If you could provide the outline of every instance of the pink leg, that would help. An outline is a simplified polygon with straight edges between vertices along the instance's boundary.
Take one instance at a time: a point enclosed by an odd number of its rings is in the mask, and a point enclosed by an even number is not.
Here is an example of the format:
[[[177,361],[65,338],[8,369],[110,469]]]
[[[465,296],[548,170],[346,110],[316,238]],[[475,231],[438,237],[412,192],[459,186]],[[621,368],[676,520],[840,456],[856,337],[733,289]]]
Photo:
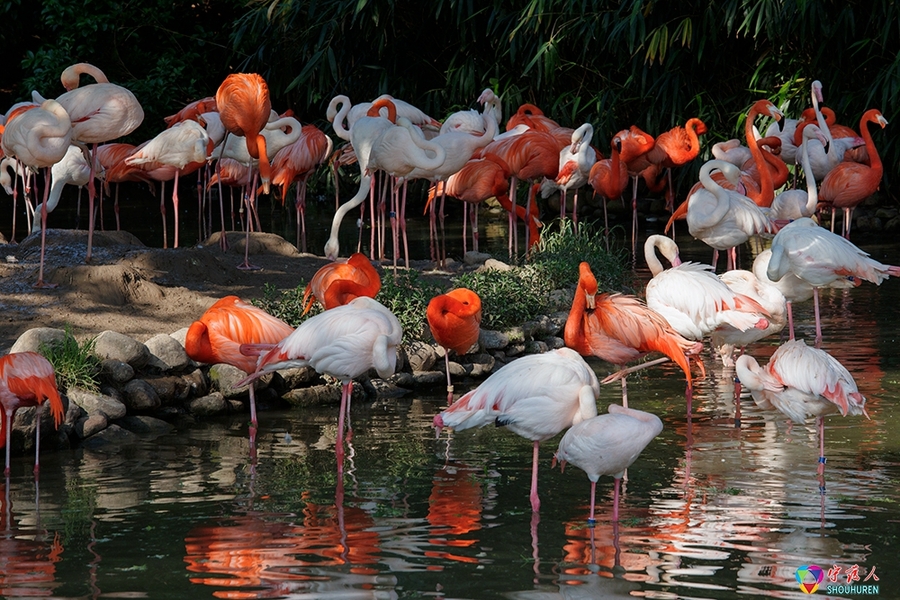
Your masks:
[[[592,525],[596,523],[595,518],[595,501],[596,485],[596,481],[591,481],[590,502],[590,512],[588,522],[589,525]]]
[[[741,424],[741,405],[740,401],[741,387],[741,383],[735,375],[734,382],[734,394],[735,416],[734,422],[735,424],[735,428],[740,428]]]
[[[250,231],[253,227],[253,215],[255,211],[256,193],[256,174],[254,173],[251,178],[252,183],[249,197],[245,197],[246,211],[247,218],[246,221],[245,247],[245,261],[236,268],[243,270],[258,270],[260,267],[253,265],[249,262]]]
[[[820,447],[820,453],[817,470],[818,475],[824,475],[826,460],[824,452],[824,417],[821,416],[817,418]]]
[[[90,262],[92,257],[92,243],[94,227],[94,201],[96,196],[96,192],[94,184],[94,175],[95,173],[94,160],[97,144],[94,144],[94,150],[91,154],[90,169],[88,187],[89,206],[88,225],[88,233],[87,250],[85,260],[86,264]]]
[[[576,190],[574,194],[573,201],[572,217],[574,233],[578,233],[578,219],[577,215],[578,205],[578,191]]]
[[[166,249],[168,248],[167,241],[167,222],[166,215],[165,194],[164,190],[165,186],[165,182],[161,181],[160,212],[162,217],[163,233],[163,248]],[[93,209],[91,209],[91,213],[93,214]]]
[[[613,505],[612,522],[618,522],[619,518],[619,513],[618,508],[619,502],[620,490],[621,478],[615,478],[614,483],[614,492]]]
[[[790,301],[786,301],[786,306],[788,319],[790,340],[792,341],[795,339],[793,322],[792,311],[792,304]]]
[[[341,403],[339,411],[339,418],[335,452],[337,460],[339,474],[343,472],[343,468],[344,450],[343,446],[344,438],[345,414],[349,411],[349,405],[352,388],[352,381],[347,381],[342,384],[342,390]]]
[[[226,233],[226,228],[224,208],[224,203],[222,186],[219,162],[217,160],[216,165],[216,172],[219,197],[220,211],[221,231],[221,235],[219,243],[220,247],[223,252],[228,249],[228,245]],[[234,214],[232,208],[232,228],[234,227]],[[232,206],[233,208],[233,194],[232,196]]]
[[[7,478],[10,474],[10,458],[11,436],[11,427],[14,411],[9,409],[4,409],[6,414],[5,431],[6,440],[5,449],[5,467],[4,474]],[[7,491],[9,489],[7,485]]]
[[[627,377],[622,376],[621,380],[622,394],[622,405],[624,408],[628,408],[627,387]]]
[[[539,441],[534,441],[533,450],[533,460],[532,479],[530,497],[531,504],[533,512],[538,512],[540,507],[540,502],[537,491],[538,473]]]
[[[408,240],[405,216],[405,212],[407,196],[407,181],[404,179],[403,186],[402,199],[400,205],[399,223],[402,236],[404,252],[404,264],[406,268],[409,268],[409,255]]]
[[[819,302],[818,288],[817,287],[813,289],[814,293],[814,310],[816,327],[815,348],[819,348],[821,344],[822,340],[822,336],[820,319]]]
[[[178,248],[179,244],[179,202],[178,193],[179,171],[176,170],[172,197],[174,212],[174,243],[173,248]]]
[[[463,256],[467,251],[467,225],[468,209],[469,207],[467,202],[463,202],[462,205],[463,209],[462,230]]]
[[[44,198],[41,207],[41,248],[39,270],[38,279],[34,286],[37,288],[52,288],[57,287],[56,284],[48,284],[43,281],[43,273],[46,243],[46,231],[48,214],[47,211],[47,203],[49,194],[50,182],[50,169],[45,167],[45,181]],[[7,437],[7,444],[10,442]]]
[[[445,347],[445,366],[447,378],[448,405],[451,405],[453,402],[453,398],[454,388],[451,381],[449,361],[449,352]]]
[[[560,221],[564,220],[565,216],[566,200],[566,189],[562,188],[560,191]]]

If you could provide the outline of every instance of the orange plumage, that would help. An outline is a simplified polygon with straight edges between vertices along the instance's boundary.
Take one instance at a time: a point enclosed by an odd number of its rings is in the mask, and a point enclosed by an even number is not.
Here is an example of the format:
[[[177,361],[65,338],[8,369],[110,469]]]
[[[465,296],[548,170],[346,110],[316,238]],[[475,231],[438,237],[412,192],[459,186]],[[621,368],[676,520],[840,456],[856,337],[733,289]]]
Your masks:
[[[482,315],[482,309],[480,297],[474,292],[465,288],[458,288],[446,293],[435,297],[429,303],[426,314],[430,329],[436,341],[443,347],[454,350],[459,355],[465,354],[478,340]]]
[[[187,120],[197,120],[198,116],[204,113],[218,111],[215,97],[206,97],[201,99],[191,102],[175,114],[170,116],[164,117],[167,127],[171,127],[180,122]]]
[[[360,253],[355,253],[347,259],[341,259],[325,265],[318,270],[306,287],[302,301],[304,308],[304,315],[310,309],[313,303],[318,300],[326,310],[347,304],[354,299],[361,296],[375,298],[381,286],[380,276],[367,257]]]
[[[266,153],[266,141],[261,132],[271,116],[271,103],[266,82],[260,75],[253,73],[233,73],[228,75],[218,89],[215,98],[223,126],[231,133],[245,137],[247,149],[251,157],[259,160],[259,169],[264,193],[268,193],[271,177],[271,171],[269,159]]]

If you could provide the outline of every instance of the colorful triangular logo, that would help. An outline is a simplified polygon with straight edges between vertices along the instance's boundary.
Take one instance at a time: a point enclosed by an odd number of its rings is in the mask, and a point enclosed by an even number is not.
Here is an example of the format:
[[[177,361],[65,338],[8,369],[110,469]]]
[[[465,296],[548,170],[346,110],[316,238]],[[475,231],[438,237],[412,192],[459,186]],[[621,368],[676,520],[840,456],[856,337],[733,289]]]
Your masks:
[[[818,588],[824,579],[825,574],[822,568],[816,565],[808,565],[799,567],[796,572],[796,577],[801,590],[807,594],[813,594]]]

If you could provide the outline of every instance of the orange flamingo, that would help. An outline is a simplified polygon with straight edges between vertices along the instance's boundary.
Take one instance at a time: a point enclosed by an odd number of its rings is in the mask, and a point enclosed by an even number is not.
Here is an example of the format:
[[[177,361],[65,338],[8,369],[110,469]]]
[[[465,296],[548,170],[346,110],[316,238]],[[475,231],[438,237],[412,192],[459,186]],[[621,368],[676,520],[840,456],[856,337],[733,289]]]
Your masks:
[[[271,115],[271,104],[267,84],[260,75],[253,73],[233,73],[228,75],[218,89],[216,95],[216,103],[223,126],[228,132],[245,138],[247,151],[253,159],[258,159],[263,192],[268,195],[271,178],[271,167],[266,151],[266,141],[261,132],[266,125]],[[250,229],[248,221],[245,248],[245,261],[238,267],[245,269],[253,268],[249,261],[249,239]],[[247,214],[251,215],[254,198],[247,200]],[[222,226],[224,232],[224,214],[222,214]]]
[[[595,356],[624,369],[625,364],[639,359],[651,352],[661,352],[678,365],[684,372],[689,389],[692,385],[688,354],[697,355],[702,349],[702,343],[688,340],[675,331],[663,317],[648,307],[637,296],[615,293],[598,294],[598,284],[588,262],[581,262],[579,269],[579,281],[564,331],[565,344],[585,356]],[[628,405],[625,373],[621,371],[608,379],[622,378],[623,407]],[[652,361],[640,367],[656,364],[661,361]]]
[[[674,189],[672,183],[671,169],[686,164],[697,157],[700,150],[699,135],[707,133],[707,126],[700,118],[691,118],[686,123],[684,127],[676,126],[656,137],[653,149],[645,155],[651,163],[665,169],[668,184],[666,190],[666,207],[671,213],[674,209]]]
[[[637,233],[637,193],[638,177],[643,170],[651,165],[646,156],[653,148],[655,144],[655,138],[633,125],[628,130],[624,130],[619,134],[621,141],[620,158],[626,165],[628,173],[632,180],[633,193],[632,198],[632,253],[634,256]]]
[[[381,287],[381,280],[379,275],[368,258],[361,253],[356,252],[347,259],[342,259],[326,264],[317,271],[306,287],[302,300],[304,309],[303,314],[309,311],[314,302],[318,301],[327,310],[347,304],[354,299],[361,296],[375,298]]]
[[[333,146],[332,140],[314,124],[302,125],[300,138],[277,152],[272,160],[272,184],[281,187],[282,203],[291,184],[296,183],[295,207],[297,214],[297,247],[306,253],[306,232],[305,219],[307,180],[317,167],[322,164],[331,153]]]
[[[171,127],[180,122],[187,120],[196,120],[201,114],[209,112],[218,112],[215,97],[210,96],[192,102],[188,104],[174,115],[164,117],[167,127]]]
[[[119,184],[123,182],[145,182],[153,191],[153,185],[150,178],[144,174],[140,166],[132,166],[125,163],[125,159],[135,152],[136,146],[125,143],[109,143],[97,146],[93,154],[103,171],[103,183],[100,196],[101,218],[102,225],[102,201],[103,193],[110,194],[109,184],[116,183],[116,189],[114,203],[114,212],[116,220],[116,229],[121,230],[119,204]]]
[[[608,247],[608,233],[607,202],[621,197],[627,185],[629,177],[626,164],[621,160],[622,140],[621,135],[625,132],[620,132],[610,141],[611,151],[611,158],[599,160],[592,166],[588,180],[595,193],[604,198],[604,224],[607,237],[607,249]]]
[[[459,355],[465,355],[478,341],[482,316],[481,298],[474,292],[465,288],[458,288],[432,298],[427,307],[426,316],[431,332],[435,339],[445,350],[445,364],[447,380],[448,403],[452,403],[453,391],[450,375],[449,351],[453,350]]]
[[[0,403],[4,409],[0,416],[5,424],[0,429],[0,444],[6,444],[6,455],[4,475],[10,476],[10,440],[12,420],[15,412],[22,407],[33,406],[37,407],[35,434],[35,463],[33,471],[36,476],[39,472],[39,464],[41,417],[44,401],[49,399],[51,415],[54,421],[54,426],[58,428],[64,416],[64,407],[58,391],[53,367],[46,358],[34,352],[19,352],[0,357]]]
[[[844,161],[831,170],[822,182],[819,191],[819,197],[832,205],[832,231],[834,224],[834,208],[843,208],[843,236],[849,239],[853,209],[878,189],[883,175],[883,165],[868,128],[868,123],[875,123],[884,128],[888,122],[878,109],[870,109],[864,113],[860,121],[860,128],[869,160],[869,165],[861,163]]]
[[[510,117],[506,124],[506,131],[510,131],[522,123],[531,129],[538,131],[549,132],[560,127],[559,123],[545,115],[541,109],[534,105],[529,103],[525,103],[520,106],[515,114]]]
[[[185,351],[194,360],[211,364],[225,363],[233,366],[249,374],[256,370],[258,356],[241,354],[241,344],[266,345],[275,345],[292,333],[294,329],[290,325],[259,308],[241,300],[236,296],[226,296],[215,303],[196,321],[189,327],[185,340]],[[251,450],[255,449],[255,435],[258,423],[256,412],[254,384],[249,386],[251,416],[250,433]]]

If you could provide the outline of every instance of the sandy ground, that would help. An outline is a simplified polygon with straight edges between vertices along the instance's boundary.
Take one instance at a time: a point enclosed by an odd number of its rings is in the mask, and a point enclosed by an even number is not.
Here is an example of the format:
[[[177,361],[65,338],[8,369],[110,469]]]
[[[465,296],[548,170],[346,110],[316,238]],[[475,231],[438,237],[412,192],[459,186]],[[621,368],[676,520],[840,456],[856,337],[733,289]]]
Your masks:
[[[253,234],[250,244],[250,262],[260,269],[238,270],[244,255],[244,233],[228,233],[230,248],[224,253],[218,246],[219,233],[204,245],[175,249],[148,248],[127,232],[94,232],[92,261],[86,265],[87,232],[74,230],[48,230],[44,281],[58,286],[54,288],[36,288],[40,255],[40,236],[32,235],[16,245],[0,244],[0,305],[3,317],[0,327],[0,352],[5,353],[23,332],[36,327],[70,328],[78,340],[94,336],[106,330],[113,330],[143,341],[159,333],[171,333],[187,326],[217,299],[232,293],[246,299],[262,297],[264,286],[268,284],[280,289],[292,289],[309,280],[317,269],[328,262],[325,258],[299,253],[296,247],[274,234]]]

